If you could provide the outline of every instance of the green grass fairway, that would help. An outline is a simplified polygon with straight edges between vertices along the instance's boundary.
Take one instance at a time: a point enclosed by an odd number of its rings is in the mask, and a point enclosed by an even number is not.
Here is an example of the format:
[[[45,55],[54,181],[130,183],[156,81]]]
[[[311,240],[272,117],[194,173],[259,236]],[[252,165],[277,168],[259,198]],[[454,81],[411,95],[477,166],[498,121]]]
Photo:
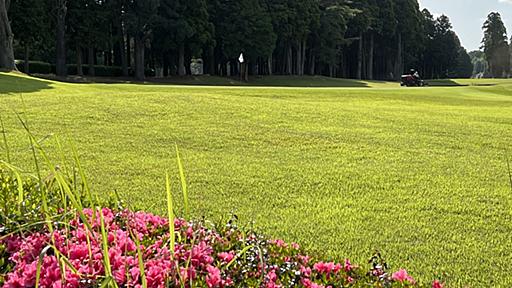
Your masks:
[[[180,147],[189,184],[190,200],[194,214],[216,221],[235,212],[246,225],[254,221],[254,226],[271,236],[301,243],[307,250],[338,258],[348,257],[362,263],[378,248],[395,269],[405,267],[419,280],[433,280],[435,272],[447,272],[449,284],[457,288],[468,283],[471,287],[512,286],[512,194],[507,169],[507,156],[512,159],[512,80],[463,80],[432,83],[443,85],[453,84],[466,85],[458,87],[401,88],[395,83],[340,80],[306,79],[299,86],[353,86],[349,88],[212,87],[120,84],[69,84],[38,80],[12,74],[0,74],[0,115],[5,123],[14,164],[33,171],[27,137],[13,111],[22,112],[35,135],[42,138],[50,134],[74,140],[95,192],[105,193],[115,189],[136,207],[165,214],[165,170],[173,175],[173,190],[179,202],[180,194],[174,144]],[[261,85],[281,86],[278,81],[290,81],[277,78],[259,79]],[[57,159],[55,136],[43,143]],[[0,150],[0,157],[5,159],[5,151]]]

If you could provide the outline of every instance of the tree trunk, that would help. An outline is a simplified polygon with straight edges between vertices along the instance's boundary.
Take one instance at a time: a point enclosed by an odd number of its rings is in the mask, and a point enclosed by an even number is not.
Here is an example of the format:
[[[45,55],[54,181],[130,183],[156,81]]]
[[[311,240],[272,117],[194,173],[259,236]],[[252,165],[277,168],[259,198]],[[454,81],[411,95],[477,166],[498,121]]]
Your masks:
[[[67,0],[57,0],[57,12],[56,35],[56,72],[57,76],[63,77],[67,76],[66,57],[65,32],[66,28],[65,26],[65,22],[67,11]]]
[[[367,77],[369,80],[373,80],[374,78],[374,36],[373,32],[371,32],[370,37],[370,41],[369,46],[370,44],[369,51],[368,63],[367,73]]]
[[[180,76],[184,76],[186,75],[185,58],[185,48],[184,43],[181,43],[179,49],[179,53],[178,66],[179,64],[178,71],[178,75]]]
[[[268,68],[268,74],[270,77],[273,73],[273,57],[271,54],[268,58],[267,62]]]
[[[167,52],[163,54],[162,64],[163,73],[163,77],[168,77],[169,75],[169,57],[168,52]]]
[[[13,47],[13,35],[7,13],[8,7],[8,0],[0,0],[0,69],[16,70],[14,58]]]
[[[82,49],[77,40],[76,48],[77,66],[77,75],[79,76],[83,76],[82,59]]]
[[[190,64],[192,61],[192,56],[190,52],[190,50],[185,50],[185,59],[184,63],[186,63],[186,65],[184,65],[185,69],[185,75],[191,75],[192,73]]]
[[[313,52],[314,51],[310,51],[310,56],[309,71],[309,75],[315,75],[315,66],[316,58]]]
[[[121,32],[122,34],[119,40],[120,42],[120,54],[122,70],[122,75],[126,77],[129,76],[128,66],[128,62],[126,48],[125,37],[124,32]]]
[[[302,61],[301,59],[302,55],[302,41],[298,41],[297,45],[296,54],[296,61],[295,74],[299,76],[301,76],[301,71],[300,69]]]
[[[392,57],[386,57],[386,62],[385,67],[386,65],[385,74],[385,80],[393,80],[395,79],[394,75],[395,71],[393,63]]]
[[[292,48],[290,45],[287,50],[286,57],[286,67],[285,74],[290,75],[292,74],[292,59],[293,57]]]
[[[126,57],[127,65],[128,69],[132,68],[132,58],[131,43],[131,39],[130,35],[127,34],[126,37]],[[133,73],[133,70],[132,71]]]
[[[306,50],[307,44],[306,40],[303,40],[302,43],[302,55],[300,57],[300,75],[303,76],[304,76],[304,72],[306,64]]]
[[[208,73],[211,75],[215,75],[217,74],[216,70],[215,61],[215,49],[213,45],[209,47],[209,69]]]
[[[145,52],[144,37],[139,33],[137,34],[140,34],[135,37],[135,78],[140,81],[143,81],[145,78],[145,66],[144,68],[145,61],[144,56],[145,58]]]
[[[121,35],[120,37],[119,34],[117,39],[116,37],[116,41],[113,45],[113,51],[112,49],[113,55],[113,66],[116,66],[121,67],[122,63],[121,56],[121,51],[122,43],[120,40]]]
[[[399,32],[397,42],[397,55],[394,79],[395,80],[399,79],[399,78],[404,71],[403,66],[403,60],[402,62],[403,56],[403,51],[402,53],[403,47],[402,40],[402,36]]]
[[[244,81],[246,81],[246,83],[249,79],[249,63],[245,62],[247,63],[244,63]]]
[[[28,43],[26,43],[24,49],[25,47],[24,64],[24,73],[26,74],[30,74],[29,65],[30,67],[29,58],[30,60],[29,54],[30,48]]]
[[[358,51],[357,60],[357,71],[356,78],[360,80],[362,79],[362,73],[363,55],[363,34],[364,33],[360,32],[359,37]]]
[[[88,50],[88,75],[91,76],[95,76],[95,71],[94,64],[96,56],[94,47],[91,45],[89,45]]]

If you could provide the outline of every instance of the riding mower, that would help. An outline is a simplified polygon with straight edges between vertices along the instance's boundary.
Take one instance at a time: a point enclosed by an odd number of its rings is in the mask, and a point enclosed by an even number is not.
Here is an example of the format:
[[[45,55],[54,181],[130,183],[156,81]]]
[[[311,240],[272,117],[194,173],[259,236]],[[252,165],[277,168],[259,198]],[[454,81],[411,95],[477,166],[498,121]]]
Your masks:
[[[411,74],[405,74],[401,76],[401,81],[400,85],[402,86],[413,87],[421,87],[428,86],[428,83],[421,79],[419,75],[415,70],[411,70]]]

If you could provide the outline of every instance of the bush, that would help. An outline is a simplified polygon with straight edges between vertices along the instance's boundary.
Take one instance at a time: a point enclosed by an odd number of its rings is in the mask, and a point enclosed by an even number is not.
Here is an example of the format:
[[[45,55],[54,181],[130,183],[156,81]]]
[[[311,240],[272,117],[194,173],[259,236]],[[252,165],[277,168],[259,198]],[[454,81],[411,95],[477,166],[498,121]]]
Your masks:
[[[30,61],[29,72],[35,74],[56,74],[56,65],[45,62],[37,61]],[[102,77],[118,77],[122,76],[122,67],[118,66],[114,66],[94,65],[95,69],[95,76]],[[77,64],[67,64],[67,71],[68,75],[77,75]],[[150,68],[145,68],[145,77],[153,77],[156,75],[155,70]],[[24,60],[16,60],[16,66],[18,70],[25,73],[24,68]],[[89,70],[89,66],[86,64],[82,65],[82,70],[84,75],[88,75]],[[134,72],[130,67],[129,71],[129,75],[133,77],[134,76]]]
[[[22,235],[17,234],[2,238],[0,245],[6,252],[3,256],[9,263],[10,271],[6,274],[5,283],[6,287],[34,287],[38,265],[41,265],[39,287],[53,287],[58,283],[65,283],[65,287],[97,286],[106,281],[114,281],[121,287],[132,287],[147,284],[147,287],[305,287],[419,287],[415,280],[403,269],[393,273],[387,272],[387,266],[379,255],[373,256],[369,270],[353,264],[347,259],[340,263],[320,261],[303,253],[298,244],[288,244],[281,240],[270,240],[251,231],[242,231],[232,221],[218,229],[204,222],[187,222],[182,219],[174,219],[174,243],[170,238],[168,220],[151,214],[141,212],[119,211],[104,208],[83,210],[84,217],[77,215],[51,232],[47,229]],[[434,287],[443,287],[437,281]]]
[[[38,61],[29,61],[29,71],[30,73],[39,74],[51,74],[52,72],[52,66],[50,63]],[[24,66],[25,61],[23,60],[16,60],[15,62],[18,70],[25,73],[25,64]]]
[[[377,254],[370,259],[370,265],[362,266],[353,264],[347,259],[339,263],[323,261],[319,258],[308,256],[296,243],[288,244],[281,240],[271,240],[250,230],[239,229],[234,218],[224,225],[212,225],[204,221],[187,221],[170,216],[173,225],[165,218],[142,212],[133,212],[120,206],[121,202],[110,199],[108,206],[117,208],[94,208],[74,209],[78,207],[98,207],[102,205],[85,200],[93,198],[71,187],[86,187],[85,183],[75,185],[61,177],[68,174],[55,169],[44,181],[22,180],[18,172],[0,172],[0,194],[3,205],[0,209],[0,285],[7,287],[54,287],[59,284],[68,287],[91,287],[114,281],[120,287],[184,287],[304,287],[309,288],[332,287],[421,287],[404,269],[391,274],[385,261]],[[443,287],[438,281],[432,287]],[[73,179],[81,178],[76,175],[68,178]],[[168,232],[173,228],[173,235]]]

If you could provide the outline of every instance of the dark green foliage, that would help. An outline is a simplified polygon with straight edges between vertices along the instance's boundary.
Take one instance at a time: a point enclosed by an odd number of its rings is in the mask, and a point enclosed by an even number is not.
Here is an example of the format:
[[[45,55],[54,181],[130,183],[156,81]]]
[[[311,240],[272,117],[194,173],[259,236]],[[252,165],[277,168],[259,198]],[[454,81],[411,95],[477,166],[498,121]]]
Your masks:
[[[441,15],[436,20],[427,9],[422,10],[423,18],[423,26],[426,33],[423,39],[426,48],[422,60],[422,66],[425,77],[435,79],[451,77],[464,78],[468,78],[472,76],[472,65],[465,49],[461,45],[460,41],[455,33],[452,29],[452,25],[449,18],[445,15]]]
[[[45,1],[37,0],[12,0],[9,12],[12,20],[11,25],[13,32],[22,45],[33,45],[42,40],[43,38],[48,36],[49,28],[48,21],[45,21],[45,9],[46,11]]]
[[[126,10],[125,15],[125,23],[128,34],[133,35],[135,47],[134,51],[135,77],[138,80],[144,80],[145,74],[144,72],[146,64],[146,57],[145,59],[147,41],[151,35],[154,26],[158,19],[158,8],[160,4],[160,0],[126,0],[125,7]]]
[[[320,10],[320,23],[318,31],[315,31],[317,36],[316,41],[315,51],[318,55],[318,61],[321,66],[329,66],[336,62],[336,61],[342,52],[342,47],[346,44],[345,35],[347,28],[347,23],[349,19],[355,11],[350,9],[346,4],[346,1],[321,1]]]
[[[62,54],[63,44],[55,48],[53,29],[62,30],[61,18],[57,17],[47,25],[37,25],[50,14],[57,16],[65,8],[67,58],[58,57],[60,62],[76,63],[76,73],[95,75],[96,65],[123,66],[121,75],[129,75],[130,68],[140,81],[145,77],[144,69],[162,68],[164,76],[177,74],[182,75],[191,74],[190,63],[195,58],[202,58],[207,74],[236,75],[243,68],[247,73],[256,75],[279,74],[291,75],[320,74],[334,77],[372,79],[398,79],[403,72],[415,68],[428,78],[443,78],[457,70],[455,66],[467,60],[453,31],[447,17],[434,18],[427,10],[421,11],[417,0],[296,0],[210,0],[78,0],[74,1],[56,0],[37,1],[33,0],[13,0],[12,13],[18,54],[30,54],[23,51],[26,42],[35,47],[33,59],[55,62],[47,55]],[[493,65],[503,76],[509,71],[509,49],[504,37],[505,45],[488,52],[497,55]],[[237,59],[241,52],[245,54],[247,68],[239,67]]]
[[[450,71],[448,76],[451,78],[470,78],[473,74],[474,65],[473,64],[471,58],[465,49],[461,47],[458,52],[458,54],[455,63],[456,63],[452,71]]]
[[[30,73],[41,74],[48,74],[52,73],[52,66],[50,63],[38,61],[30,61]],[[16,63],[17,69],[21,72],[22,72],[26,73],[25,68],[25,61],[23,60],[17,60]]]
[[[94,65],[95,75],[95,76],[106,77],[117,77],[122,76],[122,67],[118,66],[110,66],[98,65]],[[74,64],[70,64],[72,65],[67,65],[68,69],[68,74],[71,75],[77,75],[77,66]],[[86,65],[83,69],[84,74],[88,75],[90,67]]]
[[[17,40],[18,40],[16,44],[22,47],[22,54],[15,54],[18,58],[22,55],[26,61],[33,59],[31,50],[37,53],[39,50],[44,49],[44,45],[51,41],[52,36],[50,22],[47,18],[46,11],[48,11],[48,6],[46,1],[34,0],[12,0],[9,12],[10,13],[12,30]],[[23,72],[27,73],[31,72],[37,73],[38,66],[35,71],[25,71],[31,68],[27,65],[23,67]],[[21,70],[19,66],[17,70]]]
[[[276,37],[273,29],[270,15],[259,0],[242,0],[240,1],[228,0],[218,1],[218,5],[216,8],[218,16],[216,27],[217,36],[223,48],[223,56],[227,59],[237,59],[240,53],[243,51],[248,61],[256,61],[258,57],[266,57],[271,54],[274,48]]]
[[[483,26],[484,33],[484,37],[482,41],[482,47],[486,56],[486,58],[489,64],[489,70],[493,77],[505,77],[509,73],[510,65],[510,52],[509,50],[507,32],[505,26],[499,13],[493,12],[489,14],[487,19]]]

